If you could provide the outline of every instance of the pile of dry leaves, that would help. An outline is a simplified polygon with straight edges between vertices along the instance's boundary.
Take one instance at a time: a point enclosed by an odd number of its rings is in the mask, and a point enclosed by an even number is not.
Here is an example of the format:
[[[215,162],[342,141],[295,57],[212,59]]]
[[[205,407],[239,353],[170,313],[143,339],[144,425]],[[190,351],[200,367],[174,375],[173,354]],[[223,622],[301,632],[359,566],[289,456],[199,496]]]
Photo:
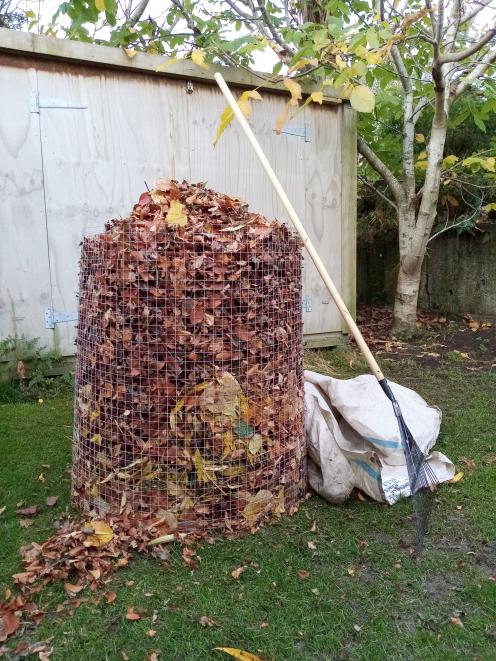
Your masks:
[[[181,531],[203,531],[215,526],[229,530],[254,529],[263,519],[294,510],[305,489],[301,297],[301,253],[299,240],[286,226],[250,212],[242,201],[207,189],[204,184],[168,181],[159,181],[155,189],[142,195],[128,218],[111,222],[104,233],[84,239],[81,261],[73,482],[75,503],[86,512],[101,516],[113,512],[152,513],[162,508]]]
[[[108,604],[115,600],[116,594],[111,591],[102,592],[111,572],[117,568],[126,566],[135,552],[148,553],[163,560],[169,560],[168,544],[176,540],[181,542],[183,562],[193,569],[196,565],[194,543],[200,539],[198,535],[182,535],[177,532],[176,525],[168,512],[159,511],[154,515],[144,515],[134,516],[126,514],[111,516],[104,520],[81,521],[69,518],[62,522],[57,533],[41,544],[33,543],[20,549],[24,570],[12,576],[19,591],[15,597],[9,589],[0,603],[0,644],[19,630],[36,626],[46,615],[33,601],[43,587],[57,580],[62,580],[68,597],[66,601],[58,606],[57,611],[71,615],[80,604],[89,601],[98,604],[103,598]],[[0,657],[3,651],[12,653],[19,658],[37,653],[40,659],[48,658],[47,646],[40,645],[38,650],[21,642],[15,650],[0,647]],[[78,594],[86,588],[97,594],[83,597]]]

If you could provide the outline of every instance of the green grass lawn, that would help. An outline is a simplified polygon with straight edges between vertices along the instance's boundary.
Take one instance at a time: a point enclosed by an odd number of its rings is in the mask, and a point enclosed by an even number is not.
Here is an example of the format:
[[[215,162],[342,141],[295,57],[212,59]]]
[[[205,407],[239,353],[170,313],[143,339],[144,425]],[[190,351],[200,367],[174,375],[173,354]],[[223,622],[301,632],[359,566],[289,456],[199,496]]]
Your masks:
[[[237,647],[273,660],[448,660],[463,659],[485,661],[496,659],[496,488],[496,373],[466,371],[462,366],[446,364],[432,368],[391,361],[386,368],[393,379],[416,390],[443,410],[444,417],[439,446],[465,473],[460,483],[442,486],[436,498],[433,528],[426,550],[420,558],[410,557],[407,547],[414,537],[410,502],[402,502],[391,508],[377,503],[354,500],[343,506],[331,506],[314,496],[305,502],[295,516],[234,541],[219,539],[198,549],[199,567],[195,572],[183,566],[178,549],[169,565],[150,558],[138,558],[113,575],[107,588],[118,594],[115,603],[82,604],[71,618],[53,611],[66,597],[60,584],[42,590],[38,603],[49,612],[37,629],[22,632],[29,642],[52,638],[53,660],[111,660],[124,658],[146,660],[153,651],[160,651],[160,661],[230,658],[212,648],[219,646]],[[0,588],[9,587],[11,574],[22,569],[17,550],[23,544],[51,536],[56,518],[69,505],[72,401],[65,398],[0,406],[0,507],[7,506],[0,518]],[[350,354],[328,352],[324,355],[344,378],[364,369],[357,358],[349,367]],[[31,527],[22,529],[14,509],[19,501],[41,507]],[[125,620],[127,606],[146,608],[148,615],[135,623]],[[230,573],[242,564],[248,567],[236,581]],[[45,507],[46,496],[60,496],[54,508]],[[461,456],[475,461],[476,467],[468,470],[460,461]],[[213,626],[201,626],[203,616],[213,620]],[[450,621],[450,617],[460,617],[463,628]],[[300,569],[309,573],[305,580],[297,576]],[[153,639],[146,634],[151,629],[157,632]],[[320,353],[319,367],[326,367]]]

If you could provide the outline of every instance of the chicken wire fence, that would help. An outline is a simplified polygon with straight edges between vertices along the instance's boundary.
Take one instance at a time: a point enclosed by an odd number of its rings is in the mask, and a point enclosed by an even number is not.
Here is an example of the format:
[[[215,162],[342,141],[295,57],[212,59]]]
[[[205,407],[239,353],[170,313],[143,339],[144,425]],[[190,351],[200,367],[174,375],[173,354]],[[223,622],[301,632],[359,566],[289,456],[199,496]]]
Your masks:
[[[262,520],[294,510],[306,487],[303,417],[303,371],[301,294],[301,249],[299,240],[286,226],[248,211],[243,201],[208,190],[205,186],[161,180],[151,192],[144,193],[128,218],[109,222],[103,233],[83,238],[80,274],[73,458],[73,500],[83,511],[104,514],[111,512],[160,513],[179,531],[200,531],[214,527],[231,530],[256,527]]]

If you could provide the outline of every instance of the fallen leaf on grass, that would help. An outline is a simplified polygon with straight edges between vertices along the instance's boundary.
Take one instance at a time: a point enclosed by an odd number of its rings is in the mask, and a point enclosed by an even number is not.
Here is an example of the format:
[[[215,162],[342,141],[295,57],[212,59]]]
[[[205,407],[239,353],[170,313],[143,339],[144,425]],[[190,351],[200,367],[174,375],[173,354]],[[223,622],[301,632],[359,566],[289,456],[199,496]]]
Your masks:
[[[462,471],[460,471],[456,473],[452,479],[447,482],[450,484],[454,484],[458,482],[463,478],[464,474]]]
[[[4,642],[7,638],[17,630],[21,623],[19,618],[13,610],[7,609],[6,605],[0,604],[0,642]]]
[[[267,622],[261,622],[260,624],[260,628],[267,628],[269,627],[269,623]]]
[[[452,624],[461,628],[464,628],[464,625],[460,618],[456,616],[450,616],[449,620]]]
[[[475,461],[466,457],[462,456],[461,458],[460,456],[460,462],[464,464],[467,468],[471,469],[475,469],[476,468],[476,464]]]
[[[297,574],[299,579],[301,580],[305,580],[309,578],[310,574],[311,573],[306,570],[300,569],[302,570],[298,570]]]
[[[355,576],[356,570],[354,567],[351,566],[347,568],[347,571],[348,575],[353,576]]]
[[[6,506],[2,506],[1,508],[0,506],[0,515],[4,513],[6,509]]]
[[[141,619],[141,617],[138,613],[134,612],[134,607],[132,606],[128,606],[125,618],[130,621],[136,621]]]
[[[311,550],[317,550],[317,549],[316,545],[314,541],[311,540],[307,542],[307,547]]]
[[[244,651],[237,648],[225,647],[217,647],[213,649],[221,651],[232,656],[240,661],[263,661],[260,657],[249,652]]]
[[[57,502],[59,498],[59,496],[50,496],[46,498],[46,505],[50,507],[54,506]]]
[[[79,593],[83,588],[84,587],[83,585],[68,583],[68,582],[64,584],[64,587],[68,595],[72,597]]]
[[[152,652],[148,658],[148,661],[158,661],[160,653],[160,651],[154,651],[156,652]]]
[[[38,481],[42,482],[43,484],[46,480],[44,473],[41,473],[38,477]]]
[[[231,572],[231,576],[235,579],[239,579],[240,575],[246,570],[246,566],[242,566],[236,569]]]
[[[151,638],[155,637],[157,632],[156,631],[156,630],[151,629],[147,631],[147,636]]]
[[[19,509],[16,510],[16,513],[23,516],[34,516],[37,514],[38,510],[37,506],[33,505],[25,508]]]
[[[27,528],[31,526],[33,524],[33,520],[31,519],[21,519],[19,522],[21,527],[23,528]]]
[[[124,661],[129,661],[129,657],[125,651],[123,650],[121,650],[121,657],[122,657]]]
[[[199,620],[199,624],[204,627],[211,627],[218,626],[218,623],[214,620],[206,616],[202,616]]]
[[[116,593],[112,591],[108,591],[104,593],[104,596],[107,604],[109,604],[113,603],[116,599]]]

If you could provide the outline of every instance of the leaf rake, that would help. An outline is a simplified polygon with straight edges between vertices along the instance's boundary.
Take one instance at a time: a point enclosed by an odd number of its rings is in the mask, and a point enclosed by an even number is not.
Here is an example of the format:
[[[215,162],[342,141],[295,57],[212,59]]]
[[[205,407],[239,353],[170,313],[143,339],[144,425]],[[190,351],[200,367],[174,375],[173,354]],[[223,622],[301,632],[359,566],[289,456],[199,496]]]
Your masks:
[[[288,215],[325,284],[339,311],[384,393],[391,402],[398,425],[403,449],[405,456],[413,505],[416,516],[417,547],[419,551],[423,546],[429,523],[433,492],[438,481],[437,476],[428,463],[424,454],[413,437],[405,421],[400,407],[388,382],[363,337],[353,318],[310,239],[287,195],[235,99],[221,74],[216,72],[215,79],[217,83],[255,152],[263,168],[268,176]]]

